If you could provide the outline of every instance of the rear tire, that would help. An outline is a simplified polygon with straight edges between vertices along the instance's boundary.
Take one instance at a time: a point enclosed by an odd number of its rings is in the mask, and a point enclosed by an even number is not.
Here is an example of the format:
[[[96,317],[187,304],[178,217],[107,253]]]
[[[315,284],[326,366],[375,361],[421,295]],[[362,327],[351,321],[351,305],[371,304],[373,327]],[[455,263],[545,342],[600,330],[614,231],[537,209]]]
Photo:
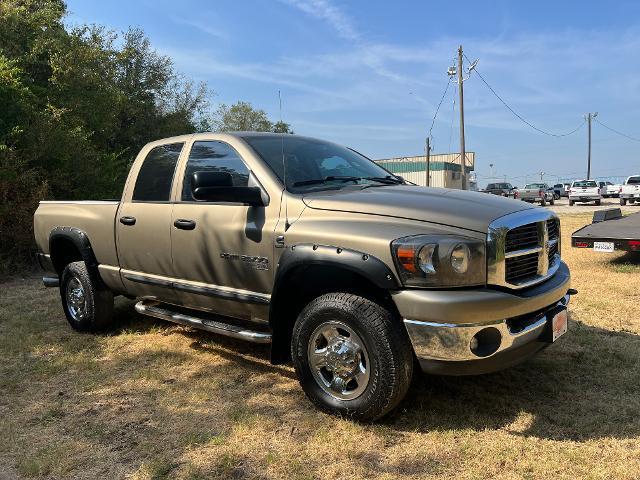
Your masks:
[[[620,204],[621,206],[625,206],[627,202],[627,199],[625,198],[620,198]]]
[[[634,204],[635,203],[635,199],[628,199],[628,200],[630,204]]]
[[[113,309],[113,293],[102,285],[100,279],[93,276],[88,270],[84,261],[79,261],[68,264],[63,271],[60,284],[60,292],[65,315],[71,327],[78,331],[85,332],[89,331],[94,332],[104,328],[111,322]]]
[[[410,385],[413,372],[413,353],[408,336],[403,326],[388,309],[368,299],[350,293],[329,293],[316,298],[307,305],[300,314],[293,328],[291,350],[293,363],[300,383],[306,395],[317,407],[326,412],[350,417],[362,421],[373,421],[388,413],[403,399]]]
[[[571,200],[569,200],[569,206],[574,206],[574,204],[575,202]]]
[[[595,203],[596,206],[600,206],[601,204],[601,200],[596,200]]]
[[[550,203],[551,206],[555,205],[555,198],[552,198],[549,203]]]
[[[544,206],[542,207],[546,206],[546,200],[547,199],[543,198],[541,200],[541,206]]]

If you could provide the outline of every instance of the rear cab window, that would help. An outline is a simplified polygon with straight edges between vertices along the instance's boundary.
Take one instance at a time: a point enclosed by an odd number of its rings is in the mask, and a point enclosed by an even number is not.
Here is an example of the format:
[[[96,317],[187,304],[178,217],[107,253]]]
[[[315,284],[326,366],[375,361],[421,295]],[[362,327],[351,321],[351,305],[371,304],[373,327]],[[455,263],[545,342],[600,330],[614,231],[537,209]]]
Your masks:
[[[573,186],[576,187],[585,188],[589,188],[598,187],[598,186],[595,181],[578,181],[573,183]]]
[[[133,202],[167,202],[170,200],[172,184],[178,160],[184,144],[181,142],[157,146],[151,149],[145,158],[137,176],[132,198]]]
[[[628,179],[627,184],[630,184],[635,185],[640,184],[640,176],[633,176]]]

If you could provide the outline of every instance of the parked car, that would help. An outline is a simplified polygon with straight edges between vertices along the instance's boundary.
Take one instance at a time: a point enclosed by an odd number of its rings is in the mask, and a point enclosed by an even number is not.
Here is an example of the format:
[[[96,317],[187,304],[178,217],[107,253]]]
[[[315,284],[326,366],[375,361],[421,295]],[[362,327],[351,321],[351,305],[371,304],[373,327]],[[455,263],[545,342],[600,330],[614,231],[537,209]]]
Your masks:
[[[518,198],[518,191],[509,183],[489,183],[486,188],[482,192],[501,196],[506,197]]]
[[[613,198],[617,198],[619,197],[619,193],[622,186],[621,184],[611,184],[606,186],[606,193],[609,197]]]
[[[613,188],[614,186],[612,182],[608,181],[598,181],[598,186],[599,184],[601,194],[603,198],[608,198],[613,195]]]
[[[592,180],[588,180],[577,180],[572,183],[569,194],[569,206],[573,206],[575,202],[595,202],[595,205],[600,205],[602,197],[600,187],[596,181]]]
[[[557,195],[557,196],[556,200],[562,197],[568,196],[568,190],[566,189],[564,184],[560,183],[554,185],[553,188]]]
[[[545,183],[532,183],[525,185],[524,189],[519,189],[519,198],[524,201],[531,203],[535,203],[539,202],[543,207],[548,203],[554,205],[555,201],[555,197],[552,189]]]
[[[634,175],[629,177],[628,177],[624,183],[619,190],[620,204],[624,206],[628,202],[633,204],[637,201],[640,202],[640,175]]]
[[[560,222],[553,212],[492,195],[409,185],[355,151],[328,142],[295,135],[247,132],[185,135],[152,142],[141,149],[130,170],[121,201],[42,201],[34,214],[34,229],[40,265],[46,270],[45,285],[59,287],[64,314],[73,329],[93,332],[110,325],[115,294],[135,298],[138,313],[255,343],[271,343],[270,358],[274,364],[292,362],[303,390],[313,403],[326,411],[361,420],[374,420],[397,406],[408,390],[416,360],[423,371],[444,375],[478,374],[501,369],[527,359],[566,332],[571,273],[559,254]]]

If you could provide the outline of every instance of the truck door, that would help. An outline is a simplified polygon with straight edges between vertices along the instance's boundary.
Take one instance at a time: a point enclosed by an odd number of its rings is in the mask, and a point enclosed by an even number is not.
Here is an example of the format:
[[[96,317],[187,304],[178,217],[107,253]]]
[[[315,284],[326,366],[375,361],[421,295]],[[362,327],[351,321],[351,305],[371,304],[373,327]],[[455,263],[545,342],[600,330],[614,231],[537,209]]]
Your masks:
[[[268,320],[268,309],[273,277],[273,258],[274,242],[273,235],[279,214],[277,202],[273,201],[267,206],[252,206],[229,202],[204,202],[194,200],[191,189],[191,178],[194,172],[209,171],[231,173],[234,187],[243,186],[258,186],[257,180],[239,153],[228,143],[216,140],[199,140],[193,142],[184,167],[183,181],[172,211],[172,253],[174,274],[178,280],[174,285],[180,303],[195,308],[212,311],[224,315],[262,322]]]
[[[139,297],[148,297],[169,302],[176,302],[171,281],[173,270],[171,258],[171,201],[173,179],[180,154],[185,143],[181,142],[154,146],[146,152],[140,152],[144,159],[133,166],[116,220],[117,249],[122,278],[128,292]]]

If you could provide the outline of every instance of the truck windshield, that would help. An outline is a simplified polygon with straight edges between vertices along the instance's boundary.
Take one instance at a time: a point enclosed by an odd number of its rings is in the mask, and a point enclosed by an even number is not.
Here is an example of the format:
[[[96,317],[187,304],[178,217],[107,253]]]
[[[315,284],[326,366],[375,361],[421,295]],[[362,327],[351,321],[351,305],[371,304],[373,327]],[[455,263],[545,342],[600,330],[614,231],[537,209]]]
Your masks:
[[[284,184],[285,163],[286,165],[286,188],[290,191],[297,192],[312,189],[334,189],[356,184],[373,184],[384,185],[404,183],[402,180],[357,152],[332,143],[309,138],[290,135],[275,136],[267,135],[246,135],[244,139],[273,171]]]
[[[595,181],[577,181],[572,185],[575,187],[580,187],[585,188],[592,187],[596,187],[598,186]]]

